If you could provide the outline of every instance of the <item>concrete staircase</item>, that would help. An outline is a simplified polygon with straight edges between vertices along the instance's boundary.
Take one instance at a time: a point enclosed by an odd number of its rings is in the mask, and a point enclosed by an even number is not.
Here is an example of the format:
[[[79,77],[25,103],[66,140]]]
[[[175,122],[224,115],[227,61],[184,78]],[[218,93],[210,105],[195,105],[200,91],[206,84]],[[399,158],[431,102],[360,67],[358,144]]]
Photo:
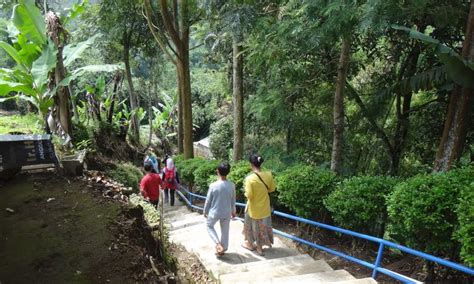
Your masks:
[[[334,270],[323,260],[315,260],[306,254],[301,254],[296,250],[285,245],[279,238],[275,236],[274,245],[271,249],[264,249],[265,256],[260,256],[241,247],[243,240],[243,223],[238,220],[231,220],[229,248],[225,255],[219,258],[215,256],[215,246],[208,235],[205,223],[205,218],[200,214],[191,211],[182,203],[178,201],[173,208],[165,204],[164,211],[165,225],[168,229],[170,242],[182,245],[188,251],[194,253],[212,276],[221,283],[331,283],[362,284],[377,283],[372,278],[356,279],[345,270]],[[218,223],[216,229],[220,236],[220,229]]]

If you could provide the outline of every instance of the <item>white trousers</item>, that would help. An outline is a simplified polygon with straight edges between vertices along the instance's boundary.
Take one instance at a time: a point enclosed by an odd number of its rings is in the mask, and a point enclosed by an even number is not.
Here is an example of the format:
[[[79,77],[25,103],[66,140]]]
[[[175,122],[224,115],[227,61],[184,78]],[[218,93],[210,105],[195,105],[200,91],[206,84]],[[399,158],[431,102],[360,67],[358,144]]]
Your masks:
[[[224,250],[228,250],[229,238],[229,232],[230,218],[226,218],[222,219],[212,218],[208,216],[206,221],[207,227],[208,232],[211,238],[214,242],[216,244],[220,243],[223,246]],[[214,227],[217,222],[218,220],[220,223],[221,232],[221,236],[220,240]]]

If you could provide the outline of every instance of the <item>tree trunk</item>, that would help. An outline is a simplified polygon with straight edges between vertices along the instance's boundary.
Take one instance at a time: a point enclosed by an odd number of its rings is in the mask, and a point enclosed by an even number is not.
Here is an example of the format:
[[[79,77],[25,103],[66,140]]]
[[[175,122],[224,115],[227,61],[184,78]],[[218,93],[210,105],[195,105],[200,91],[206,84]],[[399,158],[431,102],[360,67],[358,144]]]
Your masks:
[[[180,31],[179,29],[180,40],[178,64],[178,68],[180,73],[182,93],[181,96],[182,102],[183,139],[183,149],[184,159],[189,159],[194,157],[193,150],[193,136],[192,113],[191,88],[189,62],[189,42],[188,3],[184,0],[179,0],[178,4],[181,10],[179,21]]]
[[[434,166],[434,172],[449,171],[453,164],[459,160],[462,154],[466,139],[466,136],[469,124],[469,113],[471,110],[470,105],[474,94],[474,90],[465,87],[455,86],[450,96],[443,132],[438,149]],[[468,18],[466,32],[462,50],[462,57],[470,61],[474,60],[474,1],[471,1],[470,11]]]
[[[126,76],[128,84],[129,95],[131,111],[133,112],[137,110],[138,105],[136,96],[133,85],[130,64],[129,54],[130,50],[129,41],[127,34],[124,34],[124,40],[123,44],[124,50],[123,59],[125,64],[125,68]],[[131,125],[135,141],[139,143],[139,124],[135,113],[133,113],[131,117]]]
[[[191,96],[190,75],[188,55],[183,55],[184,62],[178,60],[178,66],[180,74],[180,83],[182,92],[180,97],[182,108],[182,116],[183,138],[183,150],[184,158],[187,159],[193,158],[193,143],[192,120],[192,107]]]
[[[150,29],[155,39],[168,58],[177,68],[178,87],[179,93],[178,99],[179,103],[178,135],[180,136],[181,130],[180,122],[182,125],[182,139],[178,136],[178,145],[182,140],[182,150],[185,159],[193,158],[193,139],[192,116],[191,87],[190,81],[189,58],[189,1],[181,0],[177,0],[173,1],[174,12],[170,13],[167,0],[159,0],[160,12],[162,19],[162,23],[169,39],[164,38],[154,24],[152,20],[153,8],[149,0],[145,0],[144,5],[147,21]],[[181,148],[179,144],[178,148],[181,153]],[[176,20],[177,16],[180,19]]]
[[[233,40],[233,110],[234,114],[233,129],[233,161],[236,162],[242,159],[243,155],[243,140],[244,132],[243,127],[244,123],[243,114],[243,105],[244,101],[243,94],[243,61],[242,48],[241,44],[242,40],[240,35],[234,35]]]
[[[54,70],[54,77],[53,84],[55,85],[62,81],[65,77],[66,71],[63,62],[62,52],[66,38],[66,34],[60,22],[59,18],[55,13],[50,11],[46,15],[46,23],[48,36],[54,43],[58,49],[56,66]],[[62,130],[66,134],[72,139],[72,131],[71,110],[70,95],[67,87],[62,86],[58,88],[54,101],[55,101],[56,113],[55,119],[60,123]]]
[[[119,72],[117,72],[114,76],[114,84],[113,91],[112,95],[111,102],[108,112],[108,116],[107,120],[109,124],[112,124],[113,120],[113,115],[115,104],[115,100],[117,95],[118,87],[120,83],[122,78]]]
[[[344,120],[344,101],[343,92],[344,90],[349,62],[349,57],[351,41],[350,36],[344,36],[342,40],[341,53],[338,66],[338,72],[334,99],[333,122],[333,142],[331,160],[331,170],[339,174],[341,173],[342,167],[342,152],[343,142]]]
[[[182,98],[183,94],[181,81],[182,81],[178,66],[176,66],[177,75],[178,81],[178,87],[177,85],[178,92],[177,96],[178,98],[177,103],[178,101],[178,107],[177,111],[178,117],[178,130],[177,135],[178,151],[179,155],[184,153],[183,142],[184,137],[183,120],[183,100]]]

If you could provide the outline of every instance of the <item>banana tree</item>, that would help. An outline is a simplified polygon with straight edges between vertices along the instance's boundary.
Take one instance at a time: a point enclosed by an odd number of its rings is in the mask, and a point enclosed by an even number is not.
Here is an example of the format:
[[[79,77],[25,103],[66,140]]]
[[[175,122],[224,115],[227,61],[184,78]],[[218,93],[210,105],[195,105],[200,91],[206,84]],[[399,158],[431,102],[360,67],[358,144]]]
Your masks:
[[[394,26],[393,28],[407,32],[409,36],[433,47],[440,61],[444,66],[449,77],[456,84],[449,98],[448,109],[445,118],[445,123],[442,136],[439,144],[433,169],[435,172],[444,171],[448,171],[461,157],[466,140],[466,135],[468,131],[472,97],[474,93],[474,60],[474,52],[472,48],[472,43],[474,40],[474,2],[471,2],[470,11],[467,23],[466,33],[464,38],[463,47],[460,54],[437,40],[427,35],[406,27]]]
[[[9,33],[11,44],[0,40],[0,47],[15,61],[16,65],[13,69],[0,68],[0,102],[12,99],[18,99],[27,101],[34,105],[44,119],[49,110],[54,104],[59,89],[69,86],[70,82],[87,72],[112,72],[122,68],[117,65],[95,65],[80,67],[68,73],[58,82],[54,85],[50,85],[50,76],[57,67],[58,59],[58,46],[47,34],[43,17],[40,11],[35,5],[35,0],[20,0],[18,5],[14,5]],[[81,58],[82,53],[94,43],[98,36],[94,36],[83,42],[65,45],[60,51],[63,70],[67,70],[77,58]],[[73,18],[83,7],[87,1],[80,5],[75,5],[68,15]]]
[[[168,138],[177,136],[176,127],[177,96],[170,96],[161,90],[161,95],[162,103],[158,104],[160,108],[152,107],[154,117],[152,126],[155,130],[159,139],[160,139],[162,144],[167,142]]]

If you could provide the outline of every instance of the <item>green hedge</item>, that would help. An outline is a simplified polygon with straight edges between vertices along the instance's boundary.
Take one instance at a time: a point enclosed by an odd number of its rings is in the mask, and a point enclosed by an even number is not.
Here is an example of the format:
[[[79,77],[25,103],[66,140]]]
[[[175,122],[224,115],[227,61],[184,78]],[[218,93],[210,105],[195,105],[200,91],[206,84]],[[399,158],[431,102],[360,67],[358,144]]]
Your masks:
[[[458,215],[459,228],[455,234],[455,236],[461,246],[461,250],[460,255],[465,264],[472,267],[474,266],[474,177],[474,166],[471,166],[464,169],[456,170],[450,174],[454,175],[458,175],[464,185],[460,191],[459,204],[456,211]]]
[[[324,206],[323,201],[330,192],[335,188],[337,181],[336,175],[331,171],[303,165],[298,165],[287,169],[276,177],[278,192],[278,199],[299,216],[312,219],[321,220],[327,220],[328,213]]]
[[[175,164],[177,169],[179,173],[180,181],[182,184],[186,184],[188,187],[192,187],[195,183],[195,174],[194,174],[197,168],[201,165],[208,162],[204,158],[199,157],[195,158],[186,160],[179,159]]]
[[[458,226],[458,217],[456,213],[458,206],[460,193],[471,190],[470,185],[472,181],[472,171],[464,170],[454,170],[447,173],[442,173],[426,175],[417,175],[397,185],[387,201],[387,208],[389,216],[389,222],[387,230],[388,236],[395,241],[428,253],[457,260],[459,253],[459,244],[454,237]],[[467,236],[468,240],[464,240],[464,233],[457,233],[462,243],[467,242],[473,236]],[[465,255],[464,259],[471,259],[472,255]]]
[[[364,233],[377,236],[382,238],[385,228],[387,219],[386,200],[387,196],[392,191],[398,180],[394,178],[385,176],[362,176],[345,179],[324,201],[326,208],[331,212],[333,219],[338,226]]]
[[[130,163],[122,163],[117,165],[115,169],[111,169],[106,171],[107,175],[116,181],[119,182],[128,187],[132,187],[136,193],[139,189],[139,184],[144,174],[142,170]]]
[[[244,194],[244,179],[251,173],[251,169],[250,164],[248,161],[240,161],[232,165],[230,173],[227,178],[234,183],[236,187],[236,196],[237,200],[242,201],[246,200],[245,199]]]
[[[194,173],[195,178],[196,192],[197,192],[203,195],[206,195],[208,190],[209,184],[209,178],[212,176],[216,177],[217,173],[216,172],[217,166],[218,166],[220,162],[215,160],[204,160],[197,168]]]

